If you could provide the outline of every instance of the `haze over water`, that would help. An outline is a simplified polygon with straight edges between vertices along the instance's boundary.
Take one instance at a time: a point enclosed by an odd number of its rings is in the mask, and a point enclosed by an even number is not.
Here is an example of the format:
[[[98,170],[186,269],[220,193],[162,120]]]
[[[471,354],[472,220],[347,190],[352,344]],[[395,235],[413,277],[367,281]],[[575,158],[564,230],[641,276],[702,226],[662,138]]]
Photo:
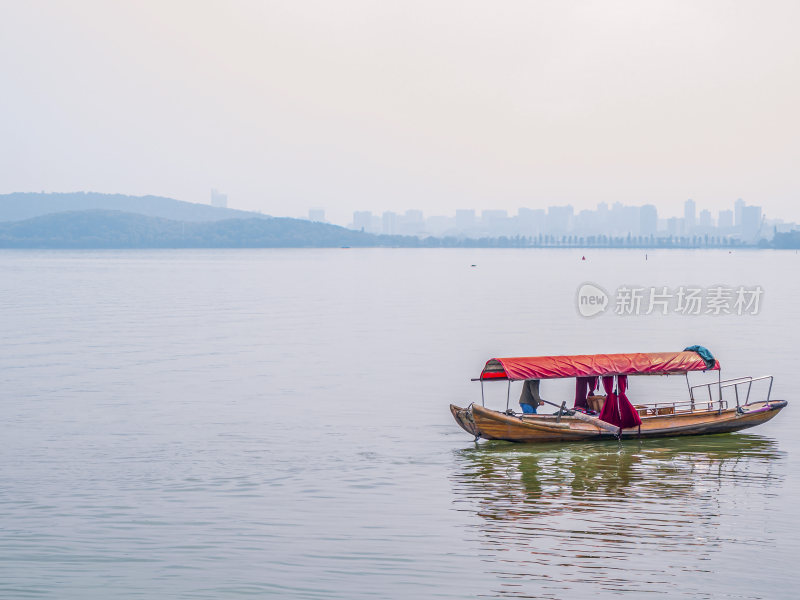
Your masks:
[[[0,598],[451,598],[484,597],[578,598],[658,595],[673,598],[795,598],[796,594],[798,447],[794,399],[800,256],[793,252],[648,251],[610,251],[333,249],[329,250],[0,252]],[[723,365],[723,376],[775,374],[772,397],[791,402],[773,421],[744,433],[676,439],[536,446],[474,441],[452,419],[447,405],[480,401],[480,388],[468,380],[493,356],[680,350],[693,343],[709,346]],[[765,291],[756,316],[578,316],[575,291],[587,281],[613,292],[618,286],[760,285]],[[687,395],[683,377],[632,379],[629,397]],[[547,399],[569,399],[570,387],[546,381],[541,390]],[[490,405],[503,408],[506,388],[501,383],[486,396]]]

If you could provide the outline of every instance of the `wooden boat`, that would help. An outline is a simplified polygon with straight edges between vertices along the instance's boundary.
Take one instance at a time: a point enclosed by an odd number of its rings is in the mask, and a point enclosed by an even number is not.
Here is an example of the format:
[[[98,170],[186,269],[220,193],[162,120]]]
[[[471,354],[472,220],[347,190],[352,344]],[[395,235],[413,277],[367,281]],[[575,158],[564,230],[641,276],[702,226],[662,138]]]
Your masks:
[[[690,386],[688,373],[694,371],[720,371],[720,364],[708,353],[705,359],[692,350],[675,353],[647,353],[513,358],[496,358],[488,360],[479,379],[482,389],[485,381],[507,381],[509,393],[505,412],[487,408],[482,398],[481,404],[471,404],[465,408],[451,404],[450,409],[456,421],[465,431],[478,438],[525,442],[579,441],[609,438],[664,437],[732,432],[752,427],[770,420],[787,405],[786,400],[771,400],[772,376],[750,377],[722,380],[719,374],[716,382]],[[566,409],[566,403],[554,404],[559,410],[553,414],[528,414],[516,412],[509,408],[511,382],[563,378],[576,378],[576,408]],[[686,377],[689,399],[674,402],[630,405],[625,392],[628,375],[682,375]],[[599,414],[577,405],[586,400],[586,395],[581,396],[582,381],[591,387],[593,379],[602,378],[607,393]],[[761,380],[770,385],[764,399],[751,399],[752,383]],[[736,399],[732,406],[722,392],[727,389]],[[616,391],[612,391],[608,381],[616,377]]]

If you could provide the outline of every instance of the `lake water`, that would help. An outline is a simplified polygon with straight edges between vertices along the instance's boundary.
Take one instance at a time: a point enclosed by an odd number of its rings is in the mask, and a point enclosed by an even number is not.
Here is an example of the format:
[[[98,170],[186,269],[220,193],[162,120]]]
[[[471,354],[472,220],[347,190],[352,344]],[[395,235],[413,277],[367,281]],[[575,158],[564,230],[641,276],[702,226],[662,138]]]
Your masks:
[[[798,413],[794,401],[800,309],[800,256],[793,252],[659,251],[618,251],[332,249],[328,250],[0,252],[0,598],[469,598],[797,598],[799,543]],[[490,356],[680,350],[691,344],[705,344],[718,356],[725,376],[775,374],[774,397],[791,403],[775,420],[739,434],[674,439],[536,446],[472,440],[449,415],[448,405],[480,401],[480,386],[470,382]],[[612,293],[621,286],[761,286],[764,291],[758,315],[602,315],[587,320],[576,313],[576,291],[583,282],[594,282]],[[687,395],[683,377],[632,379],[630,399],[648,394]],[[505,408],[505,383],[486,391],[489,404]],[[545,397],[568,399],[570,389],[545,381]]]

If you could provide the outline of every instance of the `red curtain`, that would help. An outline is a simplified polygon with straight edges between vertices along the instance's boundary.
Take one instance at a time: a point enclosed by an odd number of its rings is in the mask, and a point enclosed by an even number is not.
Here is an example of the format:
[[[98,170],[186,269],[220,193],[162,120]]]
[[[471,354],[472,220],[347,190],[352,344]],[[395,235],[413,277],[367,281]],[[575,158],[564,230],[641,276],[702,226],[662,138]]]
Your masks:
[[[574,408],[588,409],[588,405],[587,401],[589,382],[590,377],[576,377],[576,387],[574,404]]]
[[[641,425],[641,419],[627,397],[626,393],[627,385],[627,376],[623,375],[617,377],[618,390],[618,394],[614,393],[613,388],[613,376],[603,376],[603,386],[606,392],[607,397],[599,418],[604,421],[622,428],[627,428]]]
[[[622,423],[620,426],[624,428],[631,427],[640,426],[642,422],[637,410],[633,407],[626,394],[628,380],[626,375],[621,375],[617,377],[618,387],[618,401],[620,412],[622,416]]]
[[[617,413],[617,398],[614,392],[614,376],[604,376],[602,379],[602,384],[606,395],[606,399],[603,405],[599,418],[604,421],[617,425],[615,416]]]
[[[580,408],[585,410],[589,409],[587,400],[587,396],[592,393],[597,387],[598,377],[594,376],[589,376],[585,377],[576,377],[576,390],[575,395],[574,408]]]

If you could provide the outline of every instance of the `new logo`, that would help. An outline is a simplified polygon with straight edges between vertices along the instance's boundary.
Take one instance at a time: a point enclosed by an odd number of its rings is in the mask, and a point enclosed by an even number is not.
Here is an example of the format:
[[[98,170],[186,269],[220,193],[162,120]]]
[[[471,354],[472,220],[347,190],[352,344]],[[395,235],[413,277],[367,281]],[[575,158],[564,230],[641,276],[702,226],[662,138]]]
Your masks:
[[[596,284],[590,283],[585,283],[578,288],[577,299],[577,307],[579,314],[585,317],[593,317],[603,312],[607,309],[609,302],[609,297],[607,292]]]

